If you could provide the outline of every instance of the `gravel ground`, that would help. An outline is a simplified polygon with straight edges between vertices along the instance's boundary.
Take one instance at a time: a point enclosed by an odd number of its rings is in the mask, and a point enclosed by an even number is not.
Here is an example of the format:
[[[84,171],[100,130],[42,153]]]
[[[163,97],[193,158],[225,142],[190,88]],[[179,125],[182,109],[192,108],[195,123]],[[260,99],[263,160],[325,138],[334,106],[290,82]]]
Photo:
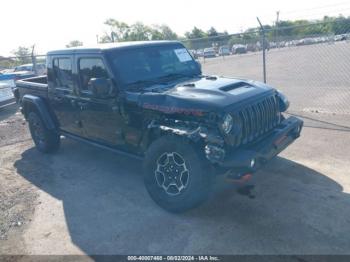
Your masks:
[[[34,186],[22,177],[18,177],[13,171],[13,162],[16,161],[16,157],[12,153],[11,146],[15,146],[21,149],[21,143],[30,141],[30,137],[27,130],[27,126],[22,116],[18,111],[17,105],[13,105],[0,109],[0,145],[1,149],[0,168],[0,209],[1,213],[0,220],[0,241],[8,240],[12,245],[2,245],[0,249],[10,250],[14,248],[12,240],[8,238],[8,232],[12,229],[15,237],[14,242],[19,241],[16,238],[26,224],[30,222],[30,218],[34,211],[37,194]]]
[[[29,134],[27,125],[22,115],[19,111],[18,107],[15,103],[11,105],[0,109],[0,146],[2,147],[8,145],[15,144],[17,143],[31,140],[30,134]]]
[[[152,202],[146,192],[142,183],[140,163],[102,150],[64,139],[59,153],[45,156],[34,149],[21,115],[14,108],[1,112],[1,134],[0,205],[2,213],[0,227],[1,233],[0,254],[190,254],[194,253],[227,254],[348,254],[350,243],[350,195],[349,169],[350,132],[345,130],[314,128],[305,128],[301,138],[256,175],[248,185],[240,186],[218,179],[210,200],[199,208],[185,214],[175,215],[165,212]]]

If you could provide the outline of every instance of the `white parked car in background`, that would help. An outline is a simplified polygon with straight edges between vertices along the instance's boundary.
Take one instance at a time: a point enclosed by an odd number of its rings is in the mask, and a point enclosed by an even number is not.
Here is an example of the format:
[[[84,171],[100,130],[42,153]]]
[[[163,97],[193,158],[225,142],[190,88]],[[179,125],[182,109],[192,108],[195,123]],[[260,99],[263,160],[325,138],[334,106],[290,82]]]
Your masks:
[[[0,108],[10,103],[15,101],[14,94],[13,94],[11,85],[7,83],[0,82]]]
[[[216,53],[214,49],[215,48],[205,48],[203,54],[204,58],[207,58],[216,57]]]
[[[231,54],[230,50],[228,46],[222,46],[220,47],[218,52],[219,56],[226,56]]]

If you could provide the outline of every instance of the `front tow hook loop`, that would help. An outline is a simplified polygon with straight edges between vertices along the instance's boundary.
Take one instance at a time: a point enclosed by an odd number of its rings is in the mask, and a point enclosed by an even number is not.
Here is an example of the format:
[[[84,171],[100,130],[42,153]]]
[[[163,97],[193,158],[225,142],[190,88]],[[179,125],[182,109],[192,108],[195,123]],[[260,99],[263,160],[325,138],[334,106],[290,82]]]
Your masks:
[[[230,172],[226,175],[226,179],[230,182],[240,183],[244,183],[252,179],[252,174],[250,173],[238,173]]]

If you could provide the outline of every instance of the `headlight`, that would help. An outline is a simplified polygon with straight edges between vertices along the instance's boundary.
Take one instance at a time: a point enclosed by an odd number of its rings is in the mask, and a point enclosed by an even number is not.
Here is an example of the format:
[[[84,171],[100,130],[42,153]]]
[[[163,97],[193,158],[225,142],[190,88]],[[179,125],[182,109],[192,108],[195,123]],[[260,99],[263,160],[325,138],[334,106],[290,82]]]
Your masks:
[[[280,112],[284,112],[288,109],[290,104],[286,96],[284,95],[280,92],[278,92],[278,96],[280,101],[279,102]]]
[[[230,114],[226,114],[223,119],[223,121],[221,125],[222,129],[226,134],[230,133],[231,129],[232,131],[233,123],[233,119],[231,115]]]

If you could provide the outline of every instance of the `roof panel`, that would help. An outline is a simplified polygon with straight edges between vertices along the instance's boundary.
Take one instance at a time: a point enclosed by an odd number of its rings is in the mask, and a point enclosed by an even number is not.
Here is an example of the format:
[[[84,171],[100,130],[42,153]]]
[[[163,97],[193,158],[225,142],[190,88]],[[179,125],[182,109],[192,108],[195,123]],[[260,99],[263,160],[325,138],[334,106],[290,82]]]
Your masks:
[[[123,42],[111,43],[92,45],[94,46],[87,46],[75,47],[58,50],[54,50],[47,53],[49,55],[69,54],[82,53],[98,53],[106,50],[124,48],[137,47],[168,44],[172,44],[181,43],[178,41],[170,41],[164,40],[162,41],[141,41]]]

